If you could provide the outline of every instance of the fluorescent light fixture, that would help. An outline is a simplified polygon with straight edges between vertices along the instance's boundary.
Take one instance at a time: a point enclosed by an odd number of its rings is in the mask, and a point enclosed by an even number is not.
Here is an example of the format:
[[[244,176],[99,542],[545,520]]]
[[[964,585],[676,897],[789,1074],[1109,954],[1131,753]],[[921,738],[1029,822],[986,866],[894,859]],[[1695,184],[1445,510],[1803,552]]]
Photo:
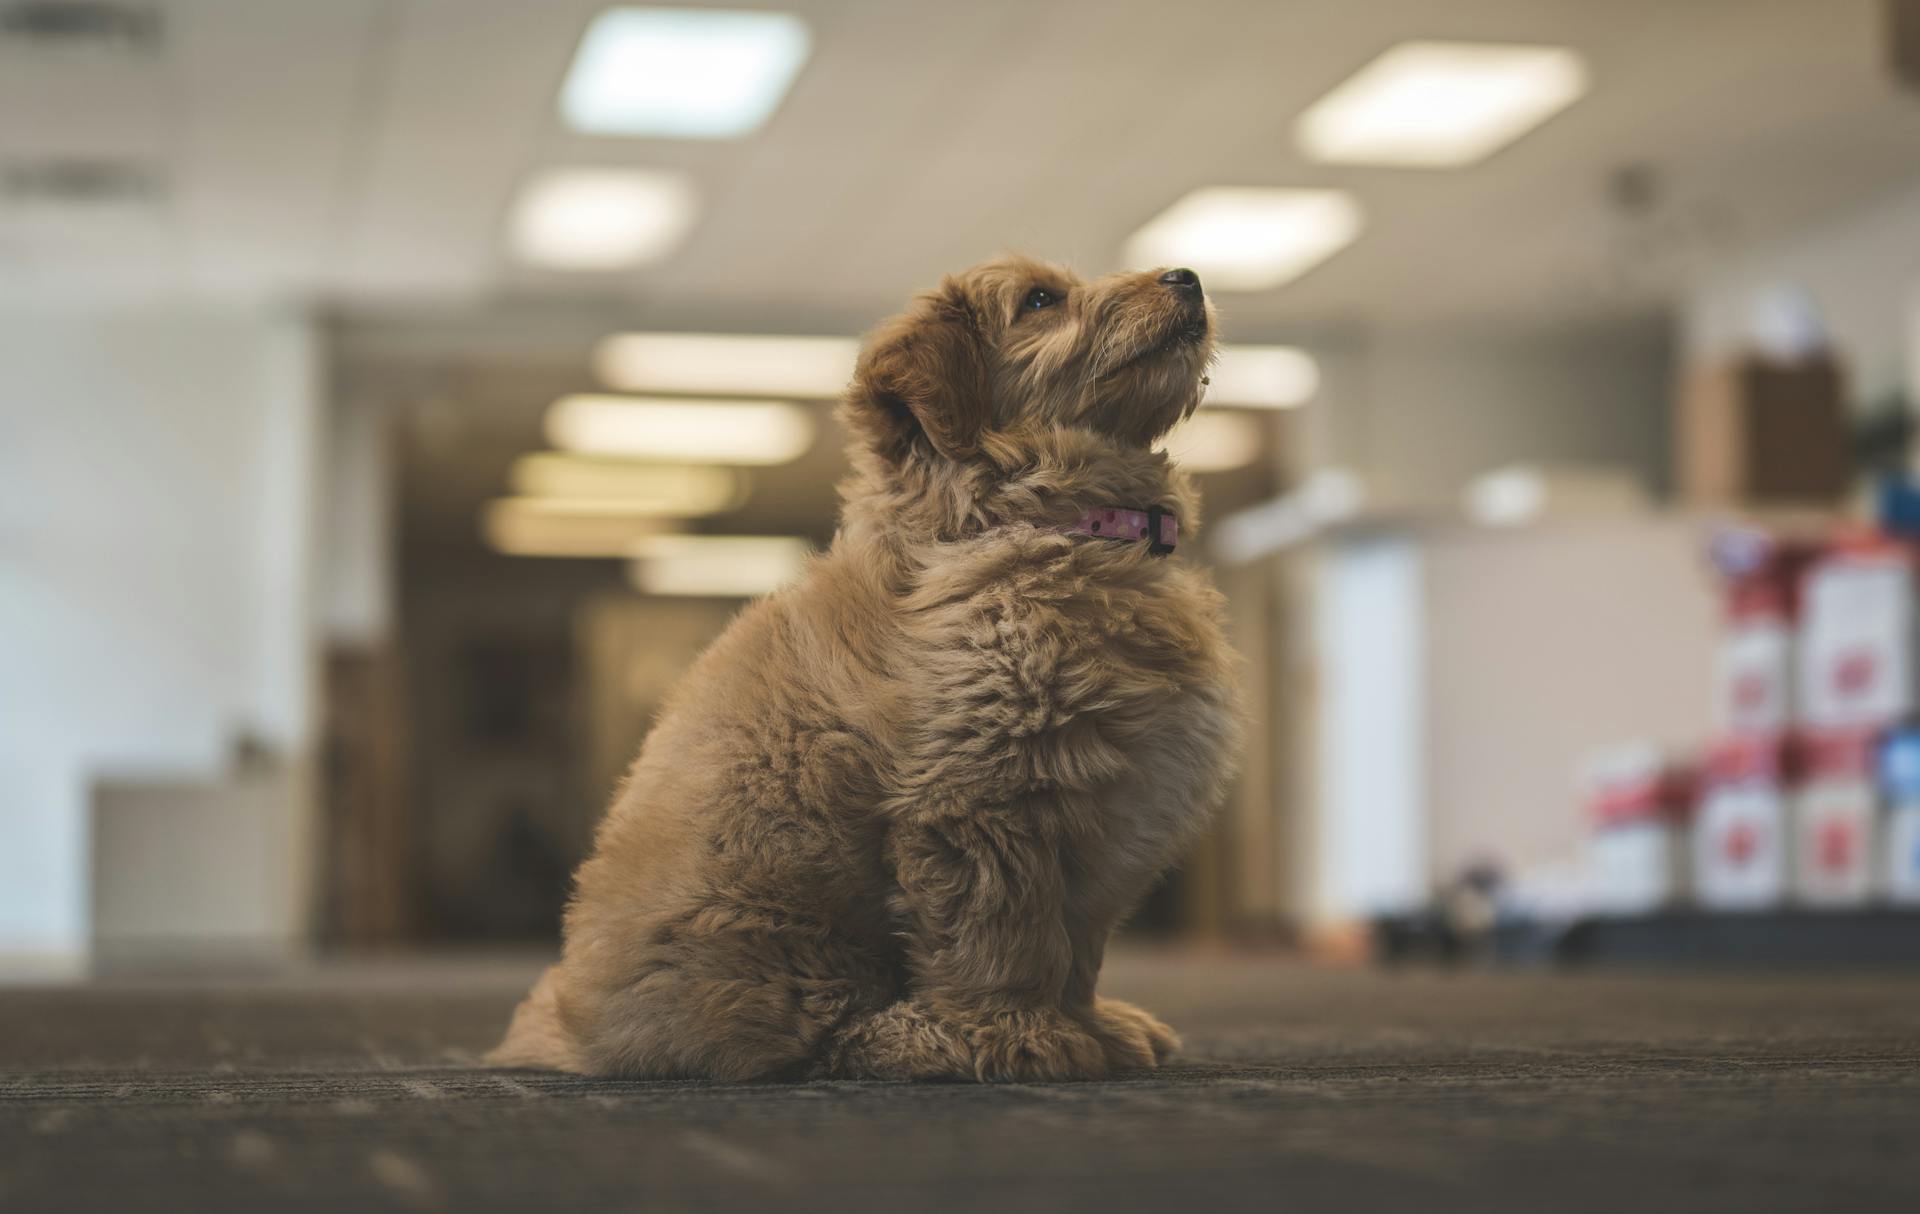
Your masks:
[[[708,139],[740,138],[763,125],[781,102],[811,49],[807,25],[793,14],[757,11],[630,7],[605,10],[587,28],[559,97],[562,115],[571,127],[587,134]]]
[[[1133,267],[1182,266],[1194,269],[1209,288],[1250,292],[1271,289],[1297,278],[1352,241],[1363,227],[1360,207],[1351,195],[1340,190],[1213,187],[1190,192],[1130,237],[1124,256]]]
[[[1367,496],[1364,484],[1351,470],[1332,466],[1310,473],[1292,492],[1226,516],[1212,527],[1211,552],[1228,565],[1246,564],[1310,540],[1325,529],[1357,517],[1365,505]]]
[[[526,182],[515,202],[510,219],[510,244],[517,258],[532,264],[569,271],[608,271],[659,260],[680,244],[692,226],[698,208],[694,189],[685,175],[651,170],[574,168],[544,171]]]
[[[1206,390],[1205,404],[1271,408],[1288,408],[1305,404],[1317,393],[1320,383],[1320,373],[1316,361],[1304,351],[1287,346],[1230,346],[1222,349],[1208,376],[1210,383]]]
[[[1461,506],[1470,518],[1485,526],[1519,526],[1548,516],[1589,517],[1631,515],[1649,508],[1648,494],[1637,476],[1625,469],[1597,464],[1535,466],[1516,464],[1487,472],[1468,483],[1461,494]]]
[[[1463,166],[1484,159],[1581,97],[1588,87],[1586,64],[1576,52],[1565,47],[1417,41],[1392,47],[1309,108],[1296,123],[1296,136],[1305,154],[1321,162],[1438,168]]]
[[[1365,502],[1365,488],[1358,476],[1345,468],[1331,467],[1314,471],[1304,478],[1295,493],[1309,517],[1318,524],[1327,525],[1349,520],[1358,514]]]
[[[1516,465],[1486,473],[1470,482],[1463,493],[1463,508],[1472,519],[1485,526],[1517,526],[1538,517],[1546,508],[1549,493],[1547,479],[1539,469]]]
[[[596,369],[604,383],[623,390],[639,392],[683,392],[781,396],[823,399],[837,397],[849,383],[860,348],[857,340],[837,337],[704,334],[633,333],[613,335],[602,341],[596,353]]]
[[[591,558],[620,558],[628,556],[634,543],[646,537],[674,530],[677,525],[661,518],[644,506],[637,512],[621,509],[616,503],[602,502],[588,507],[570,507],[549,499],[510,497],[489,502],[482,510],[479,529],[490,547],[505,554],[519,556]]]
[[[665,517],[697,517],[726,512],[743,504],[746,494],[746,476],[736,469],[705,465],[665,464],[542,451],[517,458],[509,470],[509,483],[514,493],[527,497],[587,503],[614,501]]]
[[[815,437],[815,420],[810,409],[785,401],[707,400],[584,394],[564,397],[550,405],[544,419],[545,433],[555,447],[576,453],[736,465],[772,465],[792,462],[810,449]]]
[[[1198,412],[1171,431],[1161,444],[1176,464],[1189,471],[1202,473],[1232,470],[1252,464],[1261,455],[1264,444],[1264,428],[1259,419],[1245,412],[1223,409],[1211,409]]]
[[[674,596],[749,597],[766,594],[800,574],[812,549],[804,538],[788,536],[754,536],[664,535],[643,538],[631,548],[630,582],[643,593]]]

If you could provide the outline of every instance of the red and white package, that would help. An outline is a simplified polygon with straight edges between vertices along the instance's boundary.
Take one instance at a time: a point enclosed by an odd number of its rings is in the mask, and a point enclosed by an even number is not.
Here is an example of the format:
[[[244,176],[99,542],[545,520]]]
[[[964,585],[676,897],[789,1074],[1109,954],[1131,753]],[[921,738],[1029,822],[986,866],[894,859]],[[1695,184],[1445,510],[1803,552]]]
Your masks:
[[[1590,883],[1597,910],[1612,914],[1638,914],[1662,909],[1679,900],[1683,886],[1682,848],[1678,826],[1677,781],[1669,771],[1659,749],[1651,744],[1632,744],[1594,756],[1585,772],[1587,808],[1592,826],[1589,848]]]
[[[1912,562],[1908,551],[1888,542],[1867,539],[1840,545],[1807,568],[1801,590],[1799,706],[1802,725],[1820,732],[1880,729],[1893,724],[1913,710],[1916,609]]]
[[[1692,827],[1692,870],[1694,899],[1702,907],[1721,910],[1754,910],[1776,907],[1785,900],[1789,875],[1786,795],[1783,787],[1784,745],[1779,735],[1729,738],[1713,748],[1707,760],[1703,793]]]
[[[1804,747],[1805,776],[1793,800],[1793,891],[1797,901],[1814,906],[1854,906],[1867,902],[1873,887],[1873,844],[1878,815],[1875,781],[1875,733],[1856,729],[1808,735]]]
[[[1728,587],[1728,619],[1716,656],[1713,702],[1715,723],[1725,735],[1777,736],[1788,730],[1793,716],[1792,677],[1792,628],[1786,588],[1772,578],[1753,578]]]

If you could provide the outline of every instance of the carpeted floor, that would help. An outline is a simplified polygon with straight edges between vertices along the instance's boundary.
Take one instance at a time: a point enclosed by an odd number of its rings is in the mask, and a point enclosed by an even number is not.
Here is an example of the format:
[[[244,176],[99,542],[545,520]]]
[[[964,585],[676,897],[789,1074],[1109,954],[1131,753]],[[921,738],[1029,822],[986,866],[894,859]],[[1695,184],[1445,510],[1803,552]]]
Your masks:
[[[1689,978],[1317,970],[1271,960],[1129,955],[1109,966],[1109,990],[1154,1008],[1188,1035],[1186,1056],[1156,1074],[1097,1084],[992,1087],[867,1084],[720,1087],[689,1083],[610,1083],[476,1068],[533,968],[517,964],[444,961],[332,966],[250,981],[124,981],[0,992],[0,1209],[10,1214],[62,1210],[995,1210],[1272,1210],[1911,1211],[1920,1207],[1920,980],[1908,977]]]

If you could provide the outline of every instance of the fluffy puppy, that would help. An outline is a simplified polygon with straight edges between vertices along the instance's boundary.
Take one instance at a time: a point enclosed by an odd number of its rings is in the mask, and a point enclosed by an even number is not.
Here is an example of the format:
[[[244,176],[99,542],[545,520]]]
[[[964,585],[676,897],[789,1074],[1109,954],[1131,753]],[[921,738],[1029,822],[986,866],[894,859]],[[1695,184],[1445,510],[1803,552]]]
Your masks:
[[[1095,991],[1109,932],[1206,823],[1230,776],[1237,740],[1236,701],[1219,597],[1202,571],[1155,543],[1093,531],[1107,508],[1166,511],[1190,540],[1197,515],[1191,484],[1151,443],[1196,407],[1212,353],[1213,313],[1191,271],[1127,273],[1087,282],[1049,264],[1009,257],[948,278],[868,339],[840,413],[854,437],[838,536],[799,582],[747,608],[693,666],[659,718],[599,830],[566,918],[564,953],[523,1002],[491,1062],[617,1076],[741,1080],[809,1076],[1015,1080],[1090,1078],[1156,1064],[1178,1041],[1161,1021]]]

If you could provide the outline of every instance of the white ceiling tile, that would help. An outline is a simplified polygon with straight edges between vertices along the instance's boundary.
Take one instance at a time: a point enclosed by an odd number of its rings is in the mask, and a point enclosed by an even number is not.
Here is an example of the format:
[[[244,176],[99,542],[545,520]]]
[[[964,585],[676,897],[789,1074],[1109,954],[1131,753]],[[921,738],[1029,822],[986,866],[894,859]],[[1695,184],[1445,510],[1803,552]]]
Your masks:
[[[518,180],[535,164],[542,139],[555,124],[554,97],[581,30],[595,6],[560,0],[419,0],[396,7],[382,42],[372,51],[380,65],[367,86],[373,95],[370,139],[349,217],[341,286],[349,292],[434,294],[482,291],[504,261],[499,239],[505,210]]]
[[[1875,0],[1607,0],[1607,4],[1520,0],[1188,0],[1178,6],[1144,0],[800,1],[757,5],[798,11],[813,29],[814,55],[765,129],[743,140],[706,142],[582,138],[557,121],[554,98],[594,0],[170,0],[159,55],[48,53],[0,40],[0,166],[32,157],[120,158],[158,166],[170,190],[164,206],[147,215],[0,216],[0,295],[116,282],[310,295],[349,307],[505,296],[600,303],[625,316],[785,319],[791,327],[839,327],[896,307],[910,289],[1000,248],[1015,247],[1100,270],[1114,266],[1126,235],[1179,196],[1200,185],[1339,186],[1358,194],[1370,218],[1363,238],[1287,288],[1230,300],[1230,320],[1250,335],[1361,320],[1647,311],[1715,241],[1748,241],[1862,200],[1911,176],[1920,107],[1885,79]],[[1291,122],[1305,106],[1393,42],[1414,36],[1572,44],[1592,64],[1593,92],[1538,131],[1466,171],[1425,173],[1306,164],[1292,145]],[[666,261],[621,275],[548,275],[514,267],[501,252],[502,218],[520,180],[538,168],[575,163],[674,168],[691,173],[708,204],[685,245]],[[1608,175],[1635,162],[1659,172],[1671,207],[1700,232],[1622,270],[1622,221],[1605,203]]]

